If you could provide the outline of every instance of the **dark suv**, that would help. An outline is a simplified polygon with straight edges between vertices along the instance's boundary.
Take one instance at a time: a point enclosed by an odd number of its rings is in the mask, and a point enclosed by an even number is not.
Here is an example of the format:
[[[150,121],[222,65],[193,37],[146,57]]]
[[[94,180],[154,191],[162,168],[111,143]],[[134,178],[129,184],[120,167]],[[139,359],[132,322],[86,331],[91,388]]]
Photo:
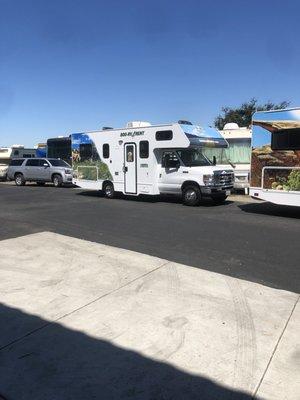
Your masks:
[[[8,168],[7,174],[8,180],[14,180],[17,186],[21,186],[25,185],[26,181],[31,181],[35,182],[39,185],[43,185],[47,182],[52,182],[56,188],[58,187],[68,183],[68,184],[72,183],[73,173],[71,166],[61,159],[47,158],[30,158],[26,159],[12,159]]]

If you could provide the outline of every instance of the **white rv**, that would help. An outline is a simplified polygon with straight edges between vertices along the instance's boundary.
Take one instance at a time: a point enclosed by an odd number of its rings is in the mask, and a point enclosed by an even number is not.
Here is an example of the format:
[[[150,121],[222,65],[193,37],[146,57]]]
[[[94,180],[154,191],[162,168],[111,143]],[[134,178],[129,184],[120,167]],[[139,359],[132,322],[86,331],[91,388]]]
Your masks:
[[[0,179],[2,180],[6,180],[7,170],[10,162],[12,158],[28,158],[35,157],[36,155],[36,149],[30,148],[26,148],[22,145],[13,145],[10,147],[0,147]]]
[[[250,158],[251,160],[251,138],[252,136],[251,129],[244,127],[240,127],[235,123],[228,123],[224,126],[224,130],[219,131],[223,138],[227,141],[229,146],[226,148],[214,148],[212,149],[208,148],[204,150],[204,153],[211,161],[215,155],[217,164],[221,168],[234,168],[235,179],[234,182],[234,189],[239,190],[244,190],[247,195],[249,191]]]
[[[252,144],[250,195],[259,199],[282,205],[300,206],[300,108],[256,112],[252,118],[252,129],[253,133]]]
[[[140,194],[154,195],[165,194],[182,195],[183,202],[188,205],[198,205],[203,197],[211,197],[216,203],[224,202],[233,187],[234,175],[232,169],[221,169],[214,165],[203,153],[203,149],[215,147],[225,148],[229,145],[215,129],[196,126],[186,121],[171,124],[152,126],[148,123],[143,123],[136,121],[128,124],[126,128],[116,129],[109,128],[99,131],[72,134],[72,152],[73,168],[75,172],[73,183],[82,188],[98,190],[103,190],[107,198],[113,197],[115,192],[136,196]]]

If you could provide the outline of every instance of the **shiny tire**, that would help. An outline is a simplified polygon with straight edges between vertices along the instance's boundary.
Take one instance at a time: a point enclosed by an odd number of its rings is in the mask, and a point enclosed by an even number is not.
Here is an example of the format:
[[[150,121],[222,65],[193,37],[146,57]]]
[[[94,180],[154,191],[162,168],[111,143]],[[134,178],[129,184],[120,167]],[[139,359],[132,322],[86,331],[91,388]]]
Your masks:
[[[184,187],[182,191],[182,198],[183,204],[187,205],[188,206],[197,206],[200,204],[201,200],[201,192],[199,187],[195,185],[189,185],[185,187]]]
[[[56,187],[61,187],[63,182],[62,178],[59,174],[55,174],[52,179],[53,185]]]
[[[114,198],[115,194],[114,187],[113,183],[109,182],[107,182],[104,186],[103,190],[105,197],[110,199],[113,198]]]
[[[26,182],[23,175],[24,174],[18,173],[15,176],[15,182],[16,186],[24,186]]]

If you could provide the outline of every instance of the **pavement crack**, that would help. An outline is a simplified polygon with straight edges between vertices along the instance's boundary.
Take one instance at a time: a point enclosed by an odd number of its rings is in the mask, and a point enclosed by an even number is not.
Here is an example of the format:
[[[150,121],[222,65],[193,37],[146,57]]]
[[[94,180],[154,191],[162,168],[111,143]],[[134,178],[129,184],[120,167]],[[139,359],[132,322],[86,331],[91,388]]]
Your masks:
[[[145,277],[161,269],[165,266],[171,262],[169,261],[165,261],[160,265],[152,270],[147,272],[120,286],[106,293],[101,295],[85,304],[59,317],[52,321],[50,321],[29,332],[22,336],[1,347],[0,350],[1,351],[15,344],[47,327],[52,325],[73,314],[106,297],[107,297],[125,287],[126,287],[140,279]]]
[[[256,397],[262,383],[271,364],[273,360],[275,354],[278,348],[282,338],[290,321],[298,302],[300,298],[300,296],[299,294],[294,304],[286,322],[282,331],[280,335],[274,348],[270,358],[262,375],[255,391],[254,390],[253,399],[254,399],[258,398]]]

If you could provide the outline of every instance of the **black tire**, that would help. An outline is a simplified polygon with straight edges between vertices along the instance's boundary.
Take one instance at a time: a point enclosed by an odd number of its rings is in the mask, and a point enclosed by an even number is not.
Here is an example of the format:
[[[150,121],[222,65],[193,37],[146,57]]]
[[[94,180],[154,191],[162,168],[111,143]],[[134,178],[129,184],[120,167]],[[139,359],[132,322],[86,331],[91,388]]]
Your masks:
[[[212,201],[213,200],[215,204],[223,204],[226,200],[228,196],[224,194],[216,196],[214,196],[212,197]]]
[[[115,194],[114,187],[113,183],[109,182],[108,182],[104,185],[103,190],[105,197],[110,199],[114,198]]]
[[[61,176],[62,175],[56,174],[54,176],[53,174],[52,181],[54,186],[57,187],[61,187],[63,182],[63,180]]]
[[[18,173],[16,174],[15,175],[15,182],[16,186],[24,186],[26,182],[22,173]]]
[[[37,182],[35,183],[39,186],[44,186],[45,184],[45,182]]]
[[[201,200],[201,192],[199,187],[195,185],[189,185],[185,187],[184,187],[182,191],[182,199],[184,204],[188,206],[196,206],[200,204]]]

